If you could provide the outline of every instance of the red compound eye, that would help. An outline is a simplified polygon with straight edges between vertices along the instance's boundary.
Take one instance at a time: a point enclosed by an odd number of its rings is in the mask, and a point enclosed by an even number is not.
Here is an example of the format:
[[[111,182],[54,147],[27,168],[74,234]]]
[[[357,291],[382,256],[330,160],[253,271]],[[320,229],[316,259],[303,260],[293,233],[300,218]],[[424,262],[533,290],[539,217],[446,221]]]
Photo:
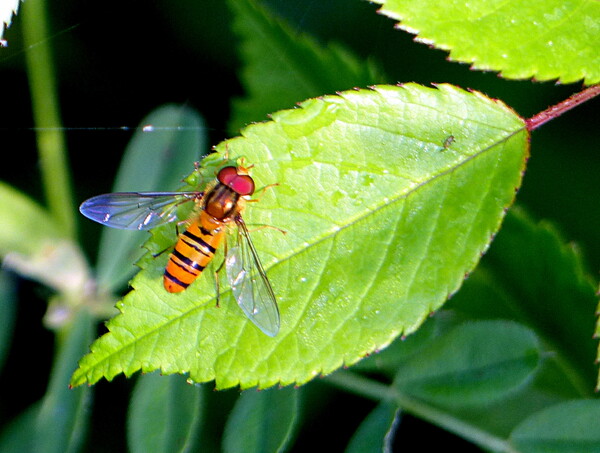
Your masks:
[[[254,192],[255,187],[253,179],[249,175],[243,174],[239,174],[237,167],[229,166],[221,169],[218,173],[217,178],[219,182],[229,187],[238,194],[243,196],[250,195]]]

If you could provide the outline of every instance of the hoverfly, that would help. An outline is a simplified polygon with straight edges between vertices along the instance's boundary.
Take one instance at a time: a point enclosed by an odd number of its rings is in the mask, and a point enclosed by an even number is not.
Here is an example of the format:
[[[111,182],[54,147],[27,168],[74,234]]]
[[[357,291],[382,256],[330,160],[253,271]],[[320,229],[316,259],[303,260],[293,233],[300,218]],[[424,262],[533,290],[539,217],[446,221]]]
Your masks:
[[[180,203],[193,200],[197,207],[195,213],[188,221],[187,229],[181,233],[165,268],[163,280],[165,289],[172,293],[182,292],[198,277],[212,260],[216,251],[225,238],[228,227],[235,225],[237,229],[237,244],[227,251],[225,261],[227,277],[236,301],[246,316],[266,335],[274,336],[279,332],[280,318],[275,296],[252,241],[247,227],[241,216],[245,202],[255,189],[254,181],[248,173],[248,169],[241,166],[226,166],[217,171],[216,180],[208,185],[203,192],[128,192],[104,194],[90,198],[81,204],[80,211],[83,215],[99,223],[113,228],[137,230],[149,230],[177,219],[176,210]],[[219,290],[217,281],[217,301]]]

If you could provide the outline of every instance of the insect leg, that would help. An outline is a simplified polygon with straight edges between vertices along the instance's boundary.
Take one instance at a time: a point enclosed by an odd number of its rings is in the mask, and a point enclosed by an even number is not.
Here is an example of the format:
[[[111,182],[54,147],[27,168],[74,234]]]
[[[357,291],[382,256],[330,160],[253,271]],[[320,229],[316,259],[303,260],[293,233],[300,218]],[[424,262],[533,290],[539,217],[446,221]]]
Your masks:
[[[220,288],[219,273],[222,269],[225,263],[228,251],[227,248],[227,240],[225,240],[224,243],[224,256],[222,261],[218,268],[215,270],[214,275],[215,280],[216,300],[216,306],[219,307],[220,299]]]
[[[246,202],[259,202],[262,198],[266,190],[270,189],[279,185],[279,183],[272,183],[274,184],[270,184],[260,189],[258,198],[257,198],[246,200]]]
[[[273,229],[280,232],[285,235],[286,233],[287,235],[287,231],[272,225],[264,224],[252,224],[252,228],[247,229],[250,232],[254,232],[262,229],[267,228]]]

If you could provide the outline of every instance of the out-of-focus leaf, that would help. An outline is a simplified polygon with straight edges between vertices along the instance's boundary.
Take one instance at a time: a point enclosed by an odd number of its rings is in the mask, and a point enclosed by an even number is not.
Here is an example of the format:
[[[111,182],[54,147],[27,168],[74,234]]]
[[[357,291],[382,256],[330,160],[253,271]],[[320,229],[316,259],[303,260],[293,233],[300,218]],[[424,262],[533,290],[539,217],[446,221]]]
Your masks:
[[[575,400],[556,405],[532,415],[522,423],[512,432],[510,440],[516,450],[523,453],[584,453],[600,452],[600,431],[597,426],[600,419],[600,400]]]
[[[39,401],[29,407],[10,422],[4,429],[0,437],[0,451],[3,453],[35,453],[33,449],[33,431],[41,402]]]
[[[42,244],[32,255],[26,255],[15,252],[8,253],[5,258],[3,264],[23,276],[40,282],[62,293],[81,293],[90,276],[87,263],[79,247],[70,241],[66,240],[58,240]]]
[[[248,122],[265,120],[267,114],[289,106],[308,98],[358,87],[368,86],[384,82],[382,72],[372,61],[360,59],[341,46],[331,43],[325,47],[320,45],[311,36],[299,35],[280,19],[274,17],[257,2],[250,0],[235,0],[227,2],[234,13],[233,29],[241,38],[241,54],[244,64],[241,74],[242,82],[246,91],[246,97],[234,101],[229,129],[235,133]]]
[[[48,388],[42,400],[33,405],[10,424],[0,439],[0,451],[4,453],[75,453],[81,450],[89,424],[89,407],[91,396],[91,389],[87,388],[69,389],[66,384],[78,357],[85,351],[92,334],[92,317],[84,310],[80,310],[56,355]]]
[[[93,317],[84,309],[80,309],[73,321],[61,346],[56,354],[48,388],[40,407],[32,433],[33,441],[33,452],[38,453],[74,453],[80,451],[88,429],[90,412],[89,407],[92,394],[91,388],[70,389],[66,384],[79,356],[85,351],[92,335]]]
[[[80,290],[89,277],[89,272],[87,264],[78,246],[66,239],[49,214],[30,198],[13,188],[0,182],[0,254],[4,259],[3,265],[12,269],[24,276],[41,282],[61,292],[71,292]]]
[[[344,452],[349,453],[378,453],[382,452],[387,453],[391,453],[394,435],[397,427],[400,422],[401,413],[397,406],[389,402],[383,402],[378,405],[367,417],[361,424],[351,439],[350,443]]]
[[[552,352],[551,360],[555,360],[575,391],[570,397],[591,396],[597,376],[597,366],[593,364],[596,357],[597,340],[593,339],[597,297],[590,276],[586,275],[580,253],[574,245],[566,241],[553,225],[545,221],[536,222],[521,209],[515,207],[506,218],[502,229],[476,272],[452,301],[452,307],[473,317],[502,318],[519,321],[529,326]],[[567,389],[567,385],[560,385],[562,393]],[[547,381],[547,385],[551,385],[555,378]]]
[[[437,404],[449,406],[476,405],[485,405],[512,393],[531,380],[541,358],[540,346],[534,333],[521,325],[504,321],[480,321],[460,325],[421,350],[418,356],[414,356],[399,368],[395,382],[396,387],[403,393]]]
[[[133,453],[180,453],[196,451],[196,445],[198,433],[201,422],[203,400],[201,387],[188,384],[181,376],[161,376],[157,374],[140,376],[134,391],[128,415],[128,438],[129,450]]]
[[[166,105],[157,109],[142,120],[141,125],[137,130],[126,150],[112,192],[173,191],[182,185],[182,178],[192,170],[194,164],[207,149],[203,119],[193,110],[185,106]],[[141,246],[148,238],[146,234],[135,231],[128,231],[103,228],[99,250],[97,271],[99,284],[103,287],[114,290],[123,285],[137,269],[133,264],[143,253]]]
[[[228,453],[267,453],[284,451],[293,436],[298,421],[299,403],[299,390],[292,388],[274,389],[262,392],[248,391],[243,393],[234,407],[225,427],[223,438],[223,452]]]
[[[4,270],[0,269],[0,326],[3,326],[0,330],[0,370],[1,370],[8,351],[10,350],[11,340],[15,318],[16,307],[16,303],[14,283],[13,279]]]
[[[41,207],[30,198],[6,184],[0,182],[0,256],[4,256],[8,253],[15,252],[27,256],[35,255],[37,251],[45,245],[64,238],[51,216]]]

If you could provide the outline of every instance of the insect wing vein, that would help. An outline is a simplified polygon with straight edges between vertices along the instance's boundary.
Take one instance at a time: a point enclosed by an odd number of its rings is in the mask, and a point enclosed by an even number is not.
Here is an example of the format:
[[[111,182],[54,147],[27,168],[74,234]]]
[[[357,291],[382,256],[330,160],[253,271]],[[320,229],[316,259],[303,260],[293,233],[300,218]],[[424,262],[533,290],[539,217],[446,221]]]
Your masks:
[[[99,195],[84,201],[80,207],[80,212],[90,219],[107,226],[120,229],[141,230],[147,230],[170,222],[176,219],[176,208],[182,202],[194,199],[199,196],[198,192],[123,192]]]
[[[230,249],[226,260],[227,276],[235,298],[238,304],[247,317],[262,331],[269,336],[274,336],[278,333],[280,324],[279,312],[274,293],[251,240],[246,225],[239,216],[236,220],[238,228],[238,242],[236,246]]]

